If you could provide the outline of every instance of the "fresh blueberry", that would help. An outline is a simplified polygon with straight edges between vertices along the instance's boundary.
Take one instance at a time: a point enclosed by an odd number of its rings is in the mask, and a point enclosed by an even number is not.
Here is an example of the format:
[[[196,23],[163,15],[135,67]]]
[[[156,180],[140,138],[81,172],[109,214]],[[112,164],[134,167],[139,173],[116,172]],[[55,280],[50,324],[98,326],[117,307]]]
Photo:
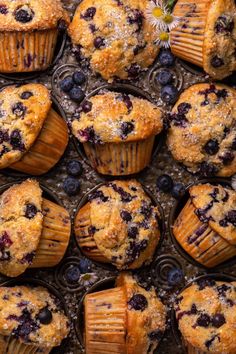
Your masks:
[[[74,82],[71,76],[68,76],[59,82],[61,83],[59,84],[62,91],[67,93],[68,92],[73,88],[74,84]]]
[[[80,189],[80,183],[76,178],[72,177],[68,177],[64,180],[63,187],[65,192],[70,196],[77,195]]]
[[[163,86],[161,90],[161,99],[166,103],[171,104],[175,103],[178,97],[179,93],[177,89],[174,85],[168,84],[170,85]]]
[[[164,86],[172,82],[173,80],[173,75],[168,69],[164,69],[158,73],[157,77],[157,81],[163,86]]]
[[[173,54],[168,50],[162,50],[159,56],[159,61],[161,65],[166,66],[173,66],[175,61],[175,58]]]
[[[75,265],[72,265],[66,269],[65,276],[66,280],[70,283],[76,283],[78,282],[80,278],[80,273],[81,275],[79,267]]]
[[[76,86],[72,88],[69,92],[69,96],[71,99],[72,100],[79,103],[83,100],[85,96],[84,92],[80,87]]]
[[[158,189],[159,189],[164,192],[169,192],[173,187],[173,182],[172,178],[168,175],[164,174],[164,175],[159,176],[157,180],[157,185]]]
[[[219,144],[217,140],[210,139],[206,144],[205,143],[204,149],[207,153],[207,154],[211,155],[215,155],[219,150]]]
[[[81,163],[77,160],[71,160],[69,161],[68,162],[66,167],[67,169],[67,173],[72,176],[80,176],[82,174],[83,170]]]
[[[91,263],[88,259],[84,258],[85,259],[81,259],[79,263],[79,267],[82,274],[88,273],[91,272]]]
[[[184,275],[182,269],[178,268],[173,268],[175,269],[171,269],[168,273],[168,282],[170,286],[175,286],[179,284],[183,281]]]
[[[185,192],[185,186],[181,183],[175,183],[172,189],[171,194],[175,199],[180,199],[184,196]]]
[[[86,78],[85,74],[81,71],[78,71],[74,72],[74,73],[72,77],[75,84],[80,85],[84,84],[86,80]]]
[[[51,311],[46,307],[41,310],[40,311],[37,316],[37,317],[41,324],[47,325],[51,323],[52,321],[52,317],[53,319]]]

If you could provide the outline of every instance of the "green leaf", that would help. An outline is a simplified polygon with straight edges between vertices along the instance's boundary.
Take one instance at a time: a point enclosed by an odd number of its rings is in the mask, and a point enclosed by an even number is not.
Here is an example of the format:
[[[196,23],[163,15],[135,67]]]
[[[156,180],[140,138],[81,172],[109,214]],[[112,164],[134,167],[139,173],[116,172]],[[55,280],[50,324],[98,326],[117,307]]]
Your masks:
[[[178,0],[167,0],[167,6],[170,11],[172,10],[174,6],[177,1]]]

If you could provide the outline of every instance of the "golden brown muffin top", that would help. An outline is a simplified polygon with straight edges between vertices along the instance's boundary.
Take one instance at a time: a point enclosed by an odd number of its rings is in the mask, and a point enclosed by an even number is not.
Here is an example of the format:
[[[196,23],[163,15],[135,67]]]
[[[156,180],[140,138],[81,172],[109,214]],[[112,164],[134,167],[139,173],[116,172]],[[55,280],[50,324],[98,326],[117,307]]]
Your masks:
[[[49,92],[47,88],[40,84],[34,84],[29,84],[18,86],[7,86],[0,91],[0,169],[8,167],[13,163],[20,160],[25,152],[27,152],[33,144],[41,130],[45,120],[51,107],[51,101]]]
[[[90,215],[90,231],[99,250],[105,258],[113,264],[119,269],[132,269],[141,267],[144,263],[150,263],[160,238],[160,232],[158,222],[159,212],[143,189],[140,183],[134,180],[126,181],[119,181],[117,180],[102,186],[89,195]],[[83,221],[83,207],[79,213]],[[78,226],[81,218],[77,218]],[[85,208],[88,208],[86,203]]]
[[[215,186],[210,184],[200,184],[191,187],[189,191],[192,202],[196,209],[195,214],[199,217],[200,221],[204,222],[209,224],[211,228],[226,240],[233,245],[236,245],[236,193],[233,189],[226,188],[220,185]]]
[[[37,181],[28,179],[20,184],[13,185],[2,194],[0,198],[0,272],[11,277],[16,277],[24,272],[32,262],[41,236],[43,220],[42,209],[42,192],[38,182]]]
[[[160,109],[147,100],[135,97],[130,95],[107,91],[109,92],[100,93],[90,98],[85,107],[89,107],[90,111],[83,112],[83,106],[82,104],[80,118],[73,121],[72,126],[73,133],[82,143],[87,142],[98,144],[107,143],[116,143],[142,140],[161,132],[163,126]]]
[[[31,344],[41,347],[54,347],[60,345],[61,341],[68,335],[69,329],[68,319],[63,312],[58,306],[55,297],[49,293],[47,289],[42,287],[17,286],[13,287],[0,287],[0,334],[4,336],[12,336],[24,343]]]
[[[116,286],[124,286],[126,294],[128,307],[127,316],[127,334],[126,338],[127,350],[127,354],[144,354],[148,353],[152,354],[158,345],[164,333],[166,326],[166,308],[158,298],[153,287],[148,291],[138,285],[138,284],[131,274],[123,273],[117,278]]]
[[[203,83],[191,86],[183,92],[174,107],[169,117],[170,127],[167,142],[169,148],[174,158],[188,167],[190,171],[199,173],[204,176],[210,176],[214,175],[223,176],[230,176],[236,173],[236,133],[235,129],[236,119],[236,90],[221,84],[211,84]]]
[[[201,279],[195,284],[193,284],[180,293],[175,303],[176,316],[179,328],[185,340],[191,344],[196,348],[204,351],[216,354],[231,354],[235,353],[236,343],[236,282],[229,283],[220,281],[215,281],[212,279]]]
[[[101,74],[104,79],[109,80],[115,77],[123,79],[134,76],[143,68],[146,68],[153,63],[158,53],[159,49],[155,43],[156,37],[155,31],[152,26],[147,20],[145,16],[145,11],[149,2],[148,0],[84,0],[79,4],[69,29],[69,34],[74,45],[78,45],[83,56],[90,59],[90,63],[93,70]]]
[[[69,16],[63,8],[60,0],[1,0],[0,9],[0,31],[28,31],[49,29],[56,28],[59,24],[61,20],[66,24],[70,23],[69,22]]]

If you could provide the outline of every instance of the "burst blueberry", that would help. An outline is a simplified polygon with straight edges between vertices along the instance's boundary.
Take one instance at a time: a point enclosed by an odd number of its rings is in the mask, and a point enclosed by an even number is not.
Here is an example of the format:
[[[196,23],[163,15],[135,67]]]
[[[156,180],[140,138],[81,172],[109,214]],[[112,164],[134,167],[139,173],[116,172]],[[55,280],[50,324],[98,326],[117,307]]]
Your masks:
[[[17,21],[22,23],[26,23],[32,21],[32,20],[34,16],[34,12],[28,7],[24,6],[24,7],[22,6],[16,10],[14,15],[16,20]]]
[[[219,145],[218,141],[214,139],[211,139],[205,144],[204,149],[207,153],[207,154],[211,155],[215,155],[219,150]]]
[[[147,308],[148,304],[148,302],[145,296],[141,294],[135,294],[128,302],[128,307],[137,311],[143,311]]]

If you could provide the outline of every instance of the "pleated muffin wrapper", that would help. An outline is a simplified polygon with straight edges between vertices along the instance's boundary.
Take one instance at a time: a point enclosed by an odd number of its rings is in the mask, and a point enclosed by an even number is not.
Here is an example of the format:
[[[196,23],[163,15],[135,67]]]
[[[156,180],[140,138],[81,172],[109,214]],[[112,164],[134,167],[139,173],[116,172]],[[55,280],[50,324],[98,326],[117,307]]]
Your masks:
[[[207,223],[201,222],[195,213],[196,208],[194,206],[190,198],[189,199],[177,218],[174,224],[173,231],[174,236],[183,249],[195,260],[206,267],[210,268],[214,267],[235,256],[236,254],[236,247],[227,242],[224,238],[210,228]]]
[[[52,348],[42,348],[32,345],[23,343],[19,341],[19,340],[12,337],[6,337],[0,336],[0,354],[34,354],[39,353],[44,354],[48,354],[51,352]]]
[[[100,173],[106,175],[120,176],[125,175],[129,175],[137,173],[144,169],[150,163],[155,139],[155,135],[148,138],[138,141],[129,142],[113,143],[96,144],[86,143],[83,144],[86,155],[89,160],[90,160],[92,167]]]
[[[88,294],[85,297],[84,303],[85,315],[85,347],[86,353],[95,354],[114,353],[120,354],[126,352],[126,331],[127,301],[124,287],[117,287],[113,289],[110,289]]]
[[[52,62],[57,41],[58,33],[58,29],[46,29],[48,30],[24,31],[10,31],[0,32],[0,40],[1,44],[0,49],[0,72],[5,73],[14,73],[38,71],[44,70],[48,68]]]
[[[70,218],[69,214],[66,209],[59,205],[47,199],[43,198],[42,210],[44,215],[43,220],[43,227],[42,232],[36,254],[29,268],[53,267],[58,264],[63,258],[69,243],[71,230],[71,225]]]
[[[41,175],[49,171],[60,159],[64,153],[68,143],[69,137],[67,125],[65,120],[52,108],[49,113],[45,121],[41,131],[35,142],[31,148],[26,152],[20,160],[16,162],[9,166],[10,169],[16,170],[27,174],[36,175]]]

